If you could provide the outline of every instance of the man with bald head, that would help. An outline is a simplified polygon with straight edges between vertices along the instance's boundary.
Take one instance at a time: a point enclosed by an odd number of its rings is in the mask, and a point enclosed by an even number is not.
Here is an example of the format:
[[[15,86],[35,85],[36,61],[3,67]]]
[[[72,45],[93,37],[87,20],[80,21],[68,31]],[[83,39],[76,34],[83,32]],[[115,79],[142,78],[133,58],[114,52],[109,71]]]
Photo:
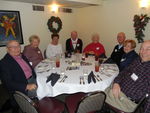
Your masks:
[[[77,53],[82,53],[82,48],[83,44],[82,40],[78,38],[78,34],[77,31],[72,31],[71,34],[71,38],[67,39],[66,44],[66,52],[69,53],[74,53],[79,52]]]
[[[110,58],[105,62],[115,63],[119,66],[122,56],[124,53],[123,48],[123,44],[126,38],[125,33],[123,32],[119,32],[117,36],[117,38],[118,44],[114,47],[113,52],[112,51]]]
[[[145,104],[143,113],[150,113],[150,40],[143,42],[140,49],[140,56],[133,61],[127,68],[120,72],[118,76],[115,78],[113,83],[112,88],[108,88],[106,91],[107,96],[106,103],[107,103],[116,108],[125,112],[133,112],[133,111],[137,105],[137,104],[147,93],[149,96],[147,101]]]

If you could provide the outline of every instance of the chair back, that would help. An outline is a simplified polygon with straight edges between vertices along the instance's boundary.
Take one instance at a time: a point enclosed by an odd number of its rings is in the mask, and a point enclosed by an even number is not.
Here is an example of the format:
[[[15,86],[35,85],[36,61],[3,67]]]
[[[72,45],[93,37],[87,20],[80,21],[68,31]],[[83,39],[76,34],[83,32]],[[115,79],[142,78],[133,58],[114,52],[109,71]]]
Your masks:
[[[135,109],[133,113],[141,113],[143,109],[142,109],[144,104],[146,101],[149,95],[147,93],[140,101]]]
[[[34,106],[33,107],[34,103],[29,97],[28,97],[24,94],[18,91],[16,91],[13,96],[14,96],[15,99],[20,108],[23,113],[38,113]]]
[[[97,93],[93,93],[89,94],[82,98],[78,105],[77,110],[76,108],[76,113],[86,113],[96,111],[102,110],[101,109],[103,106],[104,102],[106,98],[106,96],[104,92],[95,92]]]

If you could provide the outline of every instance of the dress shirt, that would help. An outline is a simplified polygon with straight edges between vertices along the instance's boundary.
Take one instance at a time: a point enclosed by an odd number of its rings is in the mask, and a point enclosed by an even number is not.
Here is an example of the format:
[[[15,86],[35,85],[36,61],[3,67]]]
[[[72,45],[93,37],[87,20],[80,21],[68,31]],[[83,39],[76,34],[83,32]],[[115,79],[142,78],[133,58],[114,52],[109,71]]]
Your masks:
[[[75,39],[77,40],[72,40],[72,39],[71,37],[72,44],[74,49],[75,49],[77,44],[78,38]]]
[[[32,74],[32,71],[28,64],[25,62],[21,56],[12,56],[20,66],[22,69],[26,77],[26,79],[30,78]]]
[[[150,61],[146,62],[141,62],[141,61],[140,57],[137,57],[137,59],[133,61],[130,66],[124,69],[124,70],[120,72],[118,76],[115,78],[114,83],[118,83],[120,85],[121,89],[122,92],[128,97],[137,102],[147,94],[149,94],[150,96]],[[145,112],[143,113],[150,113],[150,97],[145,105],[145,110],[144,108]]]

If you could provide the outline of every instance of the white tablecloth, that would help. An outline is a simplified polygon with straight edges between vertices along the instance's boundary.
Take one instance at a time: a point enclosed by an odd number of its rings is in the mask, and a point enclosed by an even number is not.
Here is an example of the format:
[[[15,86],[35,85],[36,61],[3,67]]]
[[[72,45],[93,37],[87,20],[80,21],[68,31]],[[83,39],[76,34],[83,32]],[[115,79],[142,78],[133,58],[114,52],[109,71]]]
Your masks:
[[[67,75],[68,76],[65,81],[66,82],[60,82],[62,79],[64,75],[61,75],[60,79],[57,82],[52,88],[51,83],[51,81],[47,83],[46,84],[47,77],[52,73],[56,73],[54,72],[61,73],[62,68],[65,68],[70,65],[69,64],[65,62],[72,59],[61,59],[60,63],[60,67],[58,68],[53,69],[52,66],[54,63],[54,62],[47,59],[42,61],[35,69],[37,76],[37,82],[38,86],[37,91],[38,98],[40,99],[46,96],[53,97],[54,97],[61,94],[70,94],[78,92],[86,92],[101,91],[99,90],[103,91],[111,84],[114,79],[118,74],[119,71],[117,65],[113,64],[102,64],[100,67],[100,72],[95,72],[95,62],[93,57],[89,57],[84,61],[87,62],[92,63],[92,65],[88,66],[79,66],[79,70],[69,70],[65,71],[65,75]],[[83,70],[88,70],[88,74],[92,71],[93,71],[95,75],[99,75],[102,80],[98,81],[96,79],[96,83],[91,82],[89,85],[87,80],[88,76],[89,75],[83,75]],[[80,76],[83,76],[84,78],[85,84],[80,84]]]

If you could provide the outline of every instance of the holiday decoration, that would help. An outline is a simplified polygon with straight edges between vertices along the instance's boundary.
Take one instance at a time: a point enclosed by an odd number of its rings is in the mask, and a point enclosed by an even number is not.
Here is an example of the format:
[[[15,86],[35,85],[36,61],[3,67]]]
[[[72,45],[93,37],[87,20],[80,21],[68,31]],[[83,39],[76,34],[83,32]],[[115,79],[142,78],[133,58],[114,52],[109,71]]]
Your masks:
[[[134,22],[135,36],[136,39],[137,37],[138,43],[142,43],[144,41],[143,37],[145,36],[143,32],[144,31],[146,26],[150,19],[150,17],[147,16],[147,14],[143,14],[139,15],[135,15],[133,20]]]

